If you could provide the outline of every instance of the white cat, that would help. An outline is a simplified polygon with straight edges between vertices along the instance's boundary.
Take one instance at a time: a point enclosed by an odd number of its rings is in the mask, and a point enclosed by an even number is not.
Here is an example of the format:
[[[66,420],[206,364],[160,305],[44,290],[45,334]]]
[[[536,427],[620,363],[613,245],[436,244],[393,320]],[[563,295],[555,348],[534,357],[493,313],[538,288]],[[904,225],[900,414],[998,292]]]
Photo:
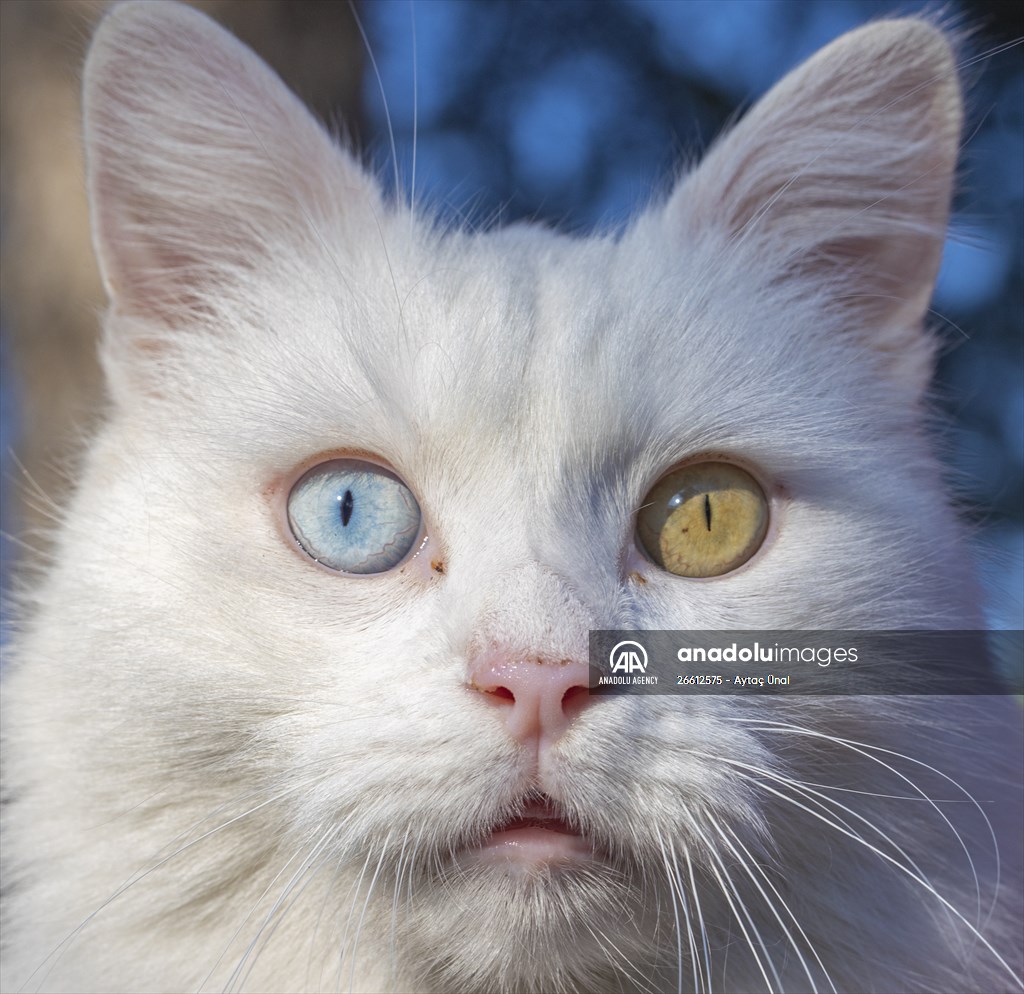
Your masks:
[[[85,137],[96,246],[111,300],[102,349],[111,403],[61,527],[53,569],[28,601],[4,688],[4,991],[1004,991],[1021,989],[1020,711],[1010,698],[588,697],[587,630],[598,628],[975,628],[980,623],[964,545],[923,430],[933,345],[921,328],[942,246],[962,115],[954,59],[944,34],[918,19],[881,21],[843,37],[782,80],[659,206],[618,237],[572,238],[533,226],[479,234],[444,230],[383,199],[377,183],[335,145],[264,64],[205,17],[180,5],[137,3],[114,8],[97,33],[85,70]],[[697,539],[659,506],[678,493]]]

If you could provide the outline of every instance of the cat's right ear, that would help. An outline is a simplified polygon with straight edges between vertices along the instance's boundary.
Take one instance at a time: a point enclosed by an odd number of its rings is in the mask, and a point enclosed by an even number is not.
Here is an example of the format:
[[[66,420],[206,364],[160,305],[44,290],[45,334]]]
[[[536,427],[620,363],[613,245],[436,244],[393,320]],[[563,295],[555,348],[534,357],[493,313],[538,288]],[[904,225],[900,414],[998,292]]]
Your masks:
[[[245,284],[246,276],[261,267],[265,271],[308,246],[323,251],[322,231],[347,223],[366,223],[381,206],[378,186],[334,142],[268,66],[215,22],[192,8],[171,2],[132,2],[114,7],[101,23],[90,48],[84,71],[84,139],[95,248],[114,312],[141,319],[150,326],[182,326],[210,300]]]

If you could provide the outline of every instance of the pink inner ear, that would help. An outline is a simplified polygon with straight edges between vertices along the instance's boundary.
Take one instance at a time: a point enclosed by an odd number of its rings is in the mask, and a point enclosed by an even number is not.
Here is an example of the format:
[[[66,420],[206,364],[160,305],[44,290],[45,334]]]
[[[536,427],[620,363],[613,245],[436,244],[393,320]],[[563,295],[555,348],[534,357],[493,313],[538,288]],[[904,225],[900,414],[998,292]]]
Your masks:
[[[108,290],[121,310],[171,326],[203,309],[203,295],[222,293],[253,267],[288,248],[294,252],[318,241],[322,229],[379,208],[379,194],[373,182],[340,150],[278,78],[257,56],[209,19],[188,6],[129,4],[114,8],[103,21],[90,50],[85,71],[85,134],[89,187],[97,251]]]
[[[97,172],[93,193],[93,223],[104,250],[103,259],[109,294],[124,312],[157,319],[160,323],[172,326],[186,315],[196,316],[209,310],[204,306],[203,281],[206,269],[201,258],[177,245],[171,237],[159,237],[161,227],[155,215],[146,217],[147,204],[139,201],[136,190],[123,191],[112,173]]]
[[[955,64],[946,37],[922,21],[879,22],[844,36],[787,76],[711,151],[701,166],[679,186],[666,209],[669,222],[693,235],[717,231],[729,240],[724,252],[750,251],[760,271],[775,264],[779,280],[812,277],[817,287],[832,285],[836,302],[864,329],[876,329],[880,337],[868,344],[887,352],[914,348],[901,332],[899,342],[887,340],[890,328],[914,326],[923,317],[938,268],[950,203],[962,113]]]

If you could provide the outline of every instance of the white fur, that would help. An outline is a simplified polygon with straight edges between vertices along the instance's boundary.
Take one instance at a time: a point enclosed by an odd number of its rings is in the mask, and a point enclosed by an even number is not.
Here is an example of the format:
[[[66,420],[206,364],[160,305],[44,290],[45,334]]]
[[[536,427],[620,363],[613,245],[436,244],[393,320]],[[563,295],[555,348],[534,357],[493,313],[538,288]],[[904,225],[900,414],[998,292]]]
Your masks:
[[[616,859],[590,874],[530,875],[457,867],[450,855],[511,812],[534,774],[465,675],[472,647],[489,643],[582,657],[589,628],[971,628],[979,624],[966,552],[924,435],[923,391],[932,349],[920,326],[941,248],[960,125],[959,88],[947,39],[921,20],[883,21],[843,37],[779,84],[658,207],[620,236],[578,240],[530,226],[491,233],[440,231],[382,195],[257,58],[198,13],[171,4],[125,4],[103,21],[85,68],[86,143],[97,247],[112,301],[102,353],[113,399],[60,532],[55,566],[28,603],[4,689],[4,990],[497,991],[675,990],[758,991],[845,991],[1020,990],[1019,712],[1005,700],[622,698],[591,705],[558,746],[542,784]],[[366,580],[333,575],[304,558],[287,536],[282,507],[290,480],[320,456],[350,449],[374,453],[414,487],[427,517],[428,545],[407,568]],[[774,522],[767,545],[745,568],[710,581],[686,581],[643,564],[644,584],[629,576],[635,512],[647,489],[676,461],[718,453],[753,467],[770,487]],[[995,851],[982,808],[998,835],[1002,877],[997,890]]]

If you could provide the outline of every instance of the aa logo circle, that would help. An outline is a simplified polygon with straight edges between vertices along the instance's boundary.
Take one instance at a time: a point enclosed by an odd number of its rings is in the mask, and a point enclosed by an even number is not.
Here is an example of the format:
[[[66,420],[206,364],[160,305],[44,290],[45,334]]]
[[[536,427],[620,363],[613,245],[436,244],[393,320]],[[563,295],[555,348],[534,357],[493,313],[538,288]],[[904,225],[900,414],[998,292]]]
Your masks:
[[[648,662],[648,656],[645,648],[638,642],[631,640],[624,640],[615,645],[608,656],[612,673],[646,673]]]

